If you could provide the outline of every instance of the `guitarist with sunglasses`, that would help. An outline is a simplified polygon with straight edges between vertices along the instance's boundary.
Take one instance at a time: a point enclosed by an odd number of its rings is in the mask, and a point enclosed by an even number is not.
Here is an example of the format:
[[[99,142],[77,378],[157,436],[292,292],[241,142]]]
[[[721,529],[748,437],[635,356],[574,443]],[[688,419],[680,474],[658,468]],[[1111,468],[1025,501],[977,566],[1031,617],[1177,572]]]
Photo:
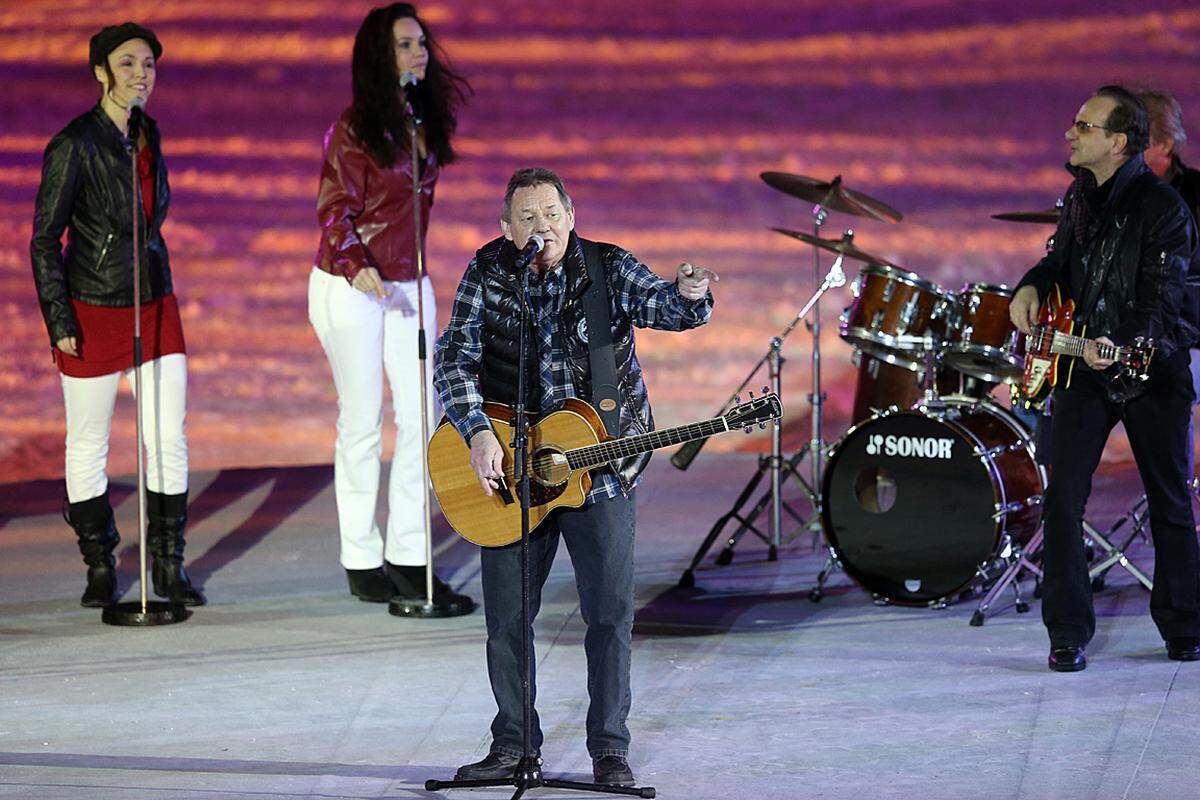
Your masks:
[[[533,343],[527,360],[527,407],[536,414],[553,412],[573,397],[593,404],[614,437],[653,430],[649,400],[634,346],[635,326],[682,332],[706,324],[714,302],[708,286],[719,278],[704,267],[682,264],[673,280],[662,279],[622,248],[577,237],[573,204],[558,175],[545,168],[528,168],[515,171],[504,195],[500,236],[477,251],[459,285],[448,325],[436,344],[434,381],[448,418],[470,447],[469,460],[483,494],[505,492],[504,453],[482,405],[486,401],[512,405],[516,399],[520,306],[519,269],[528,269]],[[647,454],[622,459],[594,472],[592,486],[581,508],[557,508],[531,536],[531,613],[534,617],[561,536],[570,554],[586,633],[584,637],[590,703],[586,719],[587,744],[596,784],[631,787],[635,779],[628,763],[631,649],[634,608],[634,489],[649,458]],[[483,760],[460,767],[456,780],[511,778],[522,754],[522,625],[520,543],[481,549],[481,573],[487,631],[487,665],[498,712],[492,724],[490,752]],[[544,738],[535,711],[531,719],[530,746],[536,754]]]
[[[1165,642],[1170,660],[1200,661],[1200,563],[1189,482],[1192,476],[1192,406],[1196,399],[1189,372],[1189,348],[1197,342],[1198,308],[1184,280],[1197,253],[1197,225],[1178,193],[1149,169],[1142,155],[1149,141],[1147,114],[1138,99],[1123,86],[1103,86],[1082,105],[1065,134],[1070,153],[1067,168],[1074,176],[1050,251],[1021,281],[1009,309],[1014,325],[1027,335],[1035,330],[1043,305],[1074,307],[1071,331],[1080,356],[1055,358],[1049,461],[1051,473],[1044,506],[1043,619],[1050,637],[1049,669],[1067,672],[1086,668],[1085,648],[1095,632],[1095,619],[1081,523],[1094,474],[1111,429],[1123,421],[1147,496],[1155,556],[1151,614]],[[1152,352],[1145,381],[1124,377],[1117,359],[1152,342]]]

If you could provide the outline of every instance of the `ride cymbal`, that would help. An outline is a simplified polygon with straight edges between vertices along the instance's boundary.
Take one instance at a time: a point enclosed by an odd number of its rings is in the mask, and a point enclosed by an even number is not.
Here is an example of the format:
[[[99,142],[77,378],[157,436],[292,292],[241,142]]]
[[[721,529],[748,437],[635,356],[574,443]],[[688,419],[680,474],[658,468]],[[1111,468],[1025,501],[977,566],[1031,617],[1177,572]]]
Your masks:
[[[995,214],[991,217],[997,220],[1021,223],[1050,224],[1057,224],[1061,214],[1061,208],[1054,208],[1046,211],[1030,212],[1008,212]]]
[[[832,182],[825,182],[806,176],[782,172],[764,172],[759,175],[765,183],[777,190],[796,198],[817,204],[828,209],[885,222],[896,223],[902,219],[901,213],[882,202],[865,194],[845,187],[839,174]]]

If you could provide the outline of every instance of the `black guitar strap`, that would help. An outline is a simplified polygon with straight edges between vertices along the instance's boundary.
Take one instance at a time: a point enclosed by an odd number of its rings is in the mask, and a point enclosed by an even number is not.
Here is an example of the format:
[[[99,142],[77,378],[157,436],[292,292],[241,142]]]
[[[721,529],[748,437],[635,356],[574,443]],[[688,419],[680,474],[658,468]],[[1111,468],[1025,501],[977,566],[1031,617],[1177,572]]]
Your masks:
[[[588,335],[588,347],[592,388],[591,402],[598,412],[610,436],[616,437],[620,434],[618,385],[611,328],[609,295],[598,243],[581,239],[590,284],[582,299]]]

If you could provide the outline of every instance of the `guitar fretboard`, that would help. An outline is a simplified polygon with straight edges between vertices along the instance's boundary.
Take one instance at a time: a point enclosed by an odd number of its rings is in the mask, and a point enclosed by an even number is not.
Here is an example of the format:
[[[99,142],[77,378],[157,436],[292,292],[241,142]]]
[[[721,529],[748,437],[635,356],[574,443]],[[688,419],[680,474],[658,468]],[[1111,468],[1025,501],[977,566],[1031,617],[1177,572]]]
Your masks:
[[[1034,336],[1033,348],[1034,352],[1045,352],[1046,336],[1051,335],[1049,353],[1082,357],[1088,339],[1040,326]],[[1099,357],[1120,362],[1128,360],[1129,349],[1107,344],[1096,342]]]
[[[570,470],[586,469],[665,447],[707,437],[730,430],[724,418],[720,417],[696,423],[605,442],[568,451],[566,455]]]

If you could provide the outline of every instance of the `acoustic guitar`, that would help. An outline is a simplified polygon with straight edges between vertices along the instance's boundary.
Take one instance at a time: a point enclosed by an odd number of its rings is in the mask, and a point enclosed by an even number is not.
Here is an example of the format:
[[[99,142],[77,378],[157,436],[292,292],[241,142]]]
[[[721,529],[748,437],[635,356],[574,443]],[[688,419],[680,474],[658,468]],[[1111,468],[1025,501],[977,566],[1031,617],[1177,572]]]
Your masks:
[[[1039,314],[1039,322],[1027,337],[1023,379],[1019,389],[1027,404],[1039,404],[1047,398],[1054,387],[1069,383],[1070,365],[1062,362],[1061,356],[1082,357],[1087,342],[1085,326],[1081,326],[1077,336],[1075,329],[1075,302],[1071,299],[1064,300],[1060,287],[1054,284]],[[1097,343],[1100,357],[1115,361],[1117,368],[1114,378],[1144,381],[1149,378],[1148,369],[1155,347],[1152,340],[1139,337],[1126,347]]]
[[[531,532],[556,508],[581,506],[592,486],[591,470],[628,457],[738,429],[747,429],[782,418],[782,407],[777,395],[770,393],[737,406],[722,416],[682,426],[619,438],[609,438],[597,411],[586,402],[575,398],[529,427],[531,509],[529,513],[529,527]],[[452,424],[445,420],[432,435],[428,450],[428,464],[433,488],[447,521],[460,536],[478,545],[492,548],[517,542],[521,536],[521,516],[517,477],[513,473],[513,410],[504,404],[484,403],[484,410],[504,451],[504,477],[490,498],[485,494],[469,462],[469,447]]]

